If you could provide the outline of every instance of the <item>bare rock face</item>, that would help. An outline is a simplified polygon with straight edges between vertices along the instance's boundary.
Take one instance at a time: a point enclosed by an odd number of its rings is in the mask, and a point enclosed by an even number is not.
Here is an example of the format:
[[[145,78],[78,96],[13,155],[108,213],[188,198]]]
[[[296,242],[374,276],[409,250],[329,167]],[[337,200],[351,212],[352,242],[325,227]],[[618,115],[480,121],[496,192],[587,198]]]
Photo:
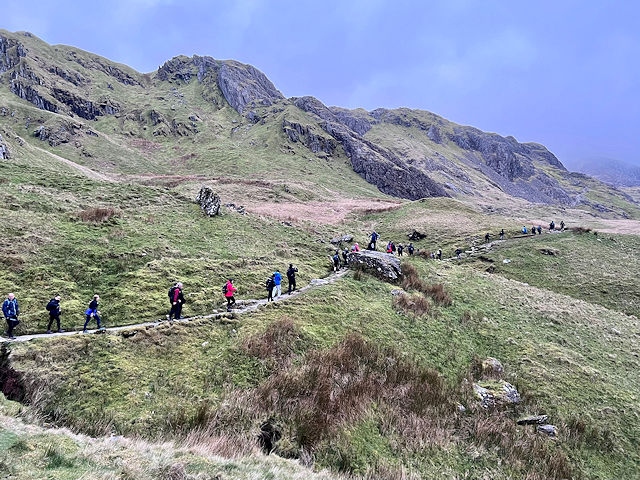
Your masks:
[[[403,160],[384,148],[363,138],[358,132],[366,132],[369,128],[362,118],[348,115],[345,111],[337,109],[333,111],[313,97],[302,97],[293,99],[295,105],[302,110],[319,117],[319,126],[333,137],[343,148],[350,160],[354,171],[368,182],[374,184],[384,193],[398,197],[415,200],[427,197],[450,196],[441,185],[434,181],[422,171],[408,164]],[[288,125],[283,125],[283,129],[287,133]]]
[[[210,217],[215,216],[220,214],[220,208],[221,202],[220,198],[210,187],[203,185],[200,190],[196,198],[196,201],[200,206],[204,213]]]
[[[492,408],[508,404],[519,403],[521,399],[521,396],[515,387],[509,383],[503,380],[487,382],[478,382],[473,384],[474,391],[480,400],[482,407],[487,408]]]
[[[350,268],[358,268],[383,280],[392,283],[398,283],[402,277],[401,267],[399,258],[391,254],[367,250],[358,252],[352,252],[347,255],[347,262]]]

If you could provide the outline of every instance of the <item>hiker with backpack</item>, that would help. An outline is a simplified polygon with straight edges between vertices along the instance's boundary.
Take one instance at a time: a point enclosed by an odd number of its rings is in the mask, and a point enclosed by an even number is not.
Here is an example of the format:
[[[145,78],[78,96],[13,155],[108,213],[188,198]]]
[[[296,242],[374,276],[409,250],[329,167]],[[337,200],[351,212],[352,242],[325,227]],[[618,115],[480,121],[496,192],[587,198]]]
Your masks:
[[[20,323],[18,319],[19,313],[19,305],[14,293],[9,293],[7,297],[4,301],[2,305],[2,311],[8,326],[7,332],[6,333],[9,339],[14,339],[16,338],[13,333],[14,328]]]
[[[339,252],[337,249],[334,254],[328,256],[331,263],[332,268],[334,272],[338,271],[340,267],[340,257]]]
[[[236,302],[234,295],[237,289],[233,284],[233,279],[229,278],[225,285],[223,287],[223,292],[225,297],[227,301],[227,312],[230,312],[232,306],[235,306]]]
[[[414,252],[414,247],[411,242],[407,247],[408,254],[411,256]]]
[[[368,248],[370,250],[376,250],[376,244],[379,237],[379,234],[374,230],[370,235],[370,242]]]
[[[272,301],[273,301],[273,292],[275,285],[274,280],[274,276],[273,274],[267,278],[265,285],[268,295],[267,302]]]
[[[85,312],[86,317],[85,322],[83,328],[83,333],[87,333],[87,325],[93,317],[96,321],[98,330],[102,329],[101,324],[100,312],[98,311],[99,301],[99,295],[95,294],[86,311]]]
[[[290,296],[291,292],[296,290],[296,274],[298,271],[297,267],[294,267],[293,264],[290,264],[288,269],[286,273],[287,274],[288,284],[288,293]]]
[[[55,295],[48,303],[45,308],[49,313],[49,320],[46,333],[51,334],[52,333],[51,328],[54,321],[56,321],[57,329],[57,333],[62,333],[65,331],[61,329],[60,317],[61,313],[60,303],[61,297],[60,295]]]
[[[169,315],[168,316],[168,320],[171,321],[172,319],[179,320],[181,317],[182,308],[185,301],[183,293],[183,285],[181,282],[177,282],[174,286],[170,288],[168,294],[171,306]]]

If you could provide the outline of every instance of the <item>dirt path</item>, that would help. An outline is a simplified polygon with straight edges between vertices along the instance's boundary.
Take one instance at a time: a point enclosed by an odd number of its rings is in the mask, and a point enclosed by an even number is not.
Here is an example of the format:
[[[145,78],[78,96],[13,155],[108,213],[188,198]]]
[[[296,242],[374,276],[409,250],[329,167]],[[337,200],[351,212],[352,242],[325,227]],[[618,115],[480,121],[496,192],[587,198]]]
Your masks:
[[[78,164],[72,161],[34,145],[30,145],[30,147],[51,157],[60,162],[65,164],[70,167],[80,172],[87,177],[95,180],[107,182],[115,182],[114,179],[104,174],[99,173],[87,167]]]
[[[166,319],[159,319],[155,321],[145,322],[137,324],[106,328],[99,330],[95,329],[87,330],[87,334],[94,333],[115,333],[142,328],[155,328],[161,325],[177,323],[188,323],[195,320],[208,319],[217,319],[228,317],[230,313],[223,309],[220,312],[216,311],[210,314],[183,318],[179,320],[170,321]],[[285,302],[306,292],[336,282],[346,275],[348,271],[346,268],[321,279],[313,279],[309,284],[302,288],[293,292],[289,295],[285,293],[281,296],[274,299],[275,303]],[[231,310],[231,314],[245,314],[254,312],[267,305],[267,299],[238,300],[238,307]],[[46,334],[35,334],[18,336],[15,340],[11,340],[5,337],[0,337],[0,343],[5,342],[26,342],[34,339],[83,335],[82,331],[67,331],[69,332]]]

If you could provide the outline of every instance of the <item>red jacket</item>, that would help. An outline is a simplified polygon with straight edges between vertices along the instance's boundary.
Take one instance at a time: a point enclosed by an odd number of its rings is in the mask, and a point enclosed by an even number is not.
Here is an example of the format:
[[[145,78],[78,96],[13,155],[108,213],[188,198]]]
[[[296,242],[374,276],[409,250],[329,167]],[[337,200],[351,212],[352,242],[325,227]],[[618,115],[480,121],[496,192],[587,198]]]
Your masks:
[[[237,288],[233,286],[233,285],[229,280],[226,285],[227,287],[225,294],[225,297],[228,298],[234,296],[234,293],[237,292]]]

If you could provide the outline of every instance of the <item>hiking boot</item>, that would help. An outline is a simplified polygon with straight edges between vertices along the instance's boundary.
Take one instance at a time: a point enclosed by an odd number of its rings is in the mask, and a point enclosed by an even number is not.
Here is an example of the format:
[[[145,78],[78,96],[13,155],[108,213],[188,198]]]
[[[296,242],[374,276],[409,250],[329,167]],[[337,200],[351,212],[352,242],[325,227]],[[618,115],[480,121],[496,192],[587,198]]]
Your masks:
[[[58,328],[57,333],[63,333],[66,331],[63,329],[59,329]]]
[[[9,339],[14,340],[17,338],[13,335],[12,335],[8,337]]]
[[[82,332],[83,334],[87,333],[87,331],[85,328]]]
[[[47,330],[46,333],[47,334],[52,334],[53,332],[51,330]]]

